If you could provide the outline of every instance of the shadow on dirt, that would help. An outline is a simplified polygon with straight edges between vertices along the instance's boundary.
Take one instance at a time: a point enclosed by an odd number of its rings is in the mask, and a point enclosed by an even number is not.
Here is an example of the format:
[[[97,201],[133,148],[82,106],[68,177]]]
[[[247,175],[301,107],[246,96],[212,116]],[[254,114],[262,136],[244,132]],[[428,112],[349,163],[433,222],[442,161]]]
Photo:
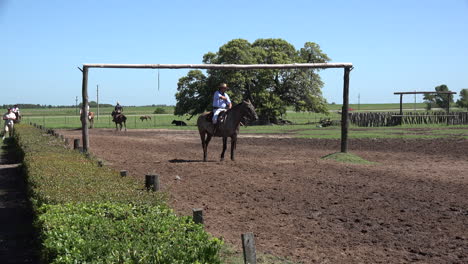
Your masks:
[[[188,163],[203,162],[202,160],[191,160],[177,159],[173,159],[168,161],[171,163]],[[215,162],[213,161],[206,161],[209,162]]]

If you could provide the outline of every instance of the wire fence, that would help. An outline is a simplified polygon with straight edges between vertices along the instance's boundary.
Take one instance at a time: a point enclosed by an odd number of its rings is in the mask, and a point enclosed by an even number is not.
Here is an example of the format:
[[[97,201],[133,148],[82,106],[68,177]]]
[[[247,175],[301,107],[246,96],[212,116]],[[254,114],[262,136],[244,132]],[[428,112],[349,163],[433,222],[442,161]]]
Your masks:
[[[160,128],[177,127],[173,122],[174,120],[178,121],[182,121],[189,127],[196,126],[198,116],[191,117],[189,116],[176,116],[172,114],[128,114],[126,123],[127,128],[145,129],[154,128]],[[80,128],[81,124],[80,117],[75,115],[63,116],[47,116],[23,116],[22,121],[35,123],[43,126],[53,128]],[[288,112],[288,113],[280,117],[281,124],[302,125],[308,124],[313,125],[318,124],[321,119],[341,120],[341,116],[335,112],[329,114],[309,113],[304,113]],[[115,124],[112,120],[112,115],[96,115],[94,119],[94,128],[115,128]]]

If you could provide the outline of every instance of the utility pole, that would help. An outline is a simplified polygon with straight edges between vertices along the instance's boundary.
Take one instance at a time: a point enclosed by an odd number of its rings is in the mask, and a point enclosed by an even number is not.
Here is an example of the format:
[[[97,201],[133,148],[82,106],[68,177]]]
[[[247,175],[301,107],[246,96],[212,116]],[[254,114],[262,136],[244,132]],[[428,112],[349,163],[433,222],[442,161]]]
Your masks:
[[[78,96],[76,96],[76,104],[75,102],[76,115],[78,115]]]
[[[416,113],[416,91],[415,89],[414,100],[414,110]]]
[[[99,121],[99,87],[97,84],[97,118]]]
[[[361,110],[361,95],[362,94],[358,93],[358,111]]]

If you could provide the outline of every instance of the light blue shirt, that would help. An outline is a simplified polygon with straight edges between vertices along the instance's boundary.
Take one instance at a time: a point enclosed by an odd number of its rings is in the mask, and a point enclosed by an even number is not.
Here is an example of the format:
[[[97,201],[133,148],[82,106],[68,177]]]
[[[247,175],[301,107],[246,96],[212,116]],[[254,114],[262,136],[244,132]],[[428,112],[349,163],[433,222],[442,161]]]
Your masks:
[[[216,108],[227,108],[228,106],[231,102],[229,97],[227,93],[221,94],[219,90],[215,92],[213,100],[213,107]],[[221,99],[221,96],[225,96],[226,98],[226,100]]]

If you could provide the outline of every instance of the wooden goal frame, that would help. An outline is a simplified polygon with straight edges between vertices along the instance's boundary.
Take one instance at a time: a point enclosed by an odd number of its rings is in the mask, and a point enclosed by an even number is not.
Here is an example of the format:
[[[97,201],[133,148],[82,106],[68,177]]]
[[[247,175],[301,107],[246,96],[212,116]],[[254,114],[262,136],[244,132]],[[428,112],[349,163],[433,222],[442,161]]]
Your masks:
[[[139,69],[215,69],[244,70],[267,69],[298,69],[302,68],[309,69],[318,68],[316,69],[339,68],[344,68],[343,95],[343,101],[341,121],[341,152],[347,153],[348,147],[348,135],[349,119],[348,115],[349,107],[349,78],[350,72],[353,68],[352,63],[295,63],[293,64],[83,64],[83,69],[79,68],[82,73],[82,115],[86,117],[88,114],[88,76],[90,68],[116,68]],[[90,146],[89,143],[88,118],[81,118],[82,122],[82,131],[83,151],[87,152]]]

